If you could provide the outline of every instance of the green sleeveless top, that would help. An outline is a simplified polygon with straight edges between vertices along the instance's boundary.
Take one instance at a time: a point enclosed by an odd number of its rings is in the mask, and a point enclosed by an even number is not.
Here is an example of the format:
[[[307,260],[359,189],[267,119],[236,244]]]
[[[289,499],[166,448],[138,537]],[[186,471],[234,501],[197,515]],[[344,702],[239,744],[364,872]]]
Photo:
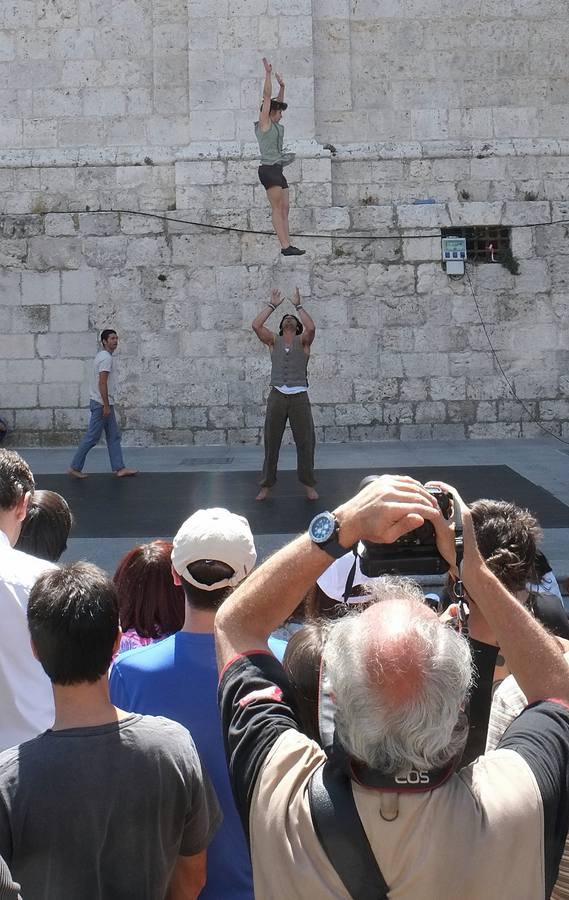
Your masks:
[[[263,132],[258,121],[255,124],[255,133],[259,146],[261,158],[261,165],[267,165],[282,164],[287,156],[283,151],[284,127],[278,123],[272,122],[268,131]]]

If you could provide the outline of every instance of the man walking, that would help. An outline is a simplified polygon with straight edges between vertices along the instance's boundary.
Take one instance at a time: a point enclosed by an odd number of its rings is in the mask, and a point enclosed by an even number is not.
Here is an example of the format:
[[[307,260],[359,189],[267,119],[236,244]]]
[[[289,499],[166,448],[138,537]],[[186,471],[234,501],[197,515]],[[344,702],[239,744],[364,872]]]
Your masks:
[[[138,713],[167,716],[188,728],[211,778],[224,815],[223,824],[208,850],[207,883],[199,900],[253,900],[253,886],[250,860],[243,830],[230,789],[217,704],[218,681],[213,631],[215,617],[219,607],[251,570],[256,560],[254,540],[246,519],[221,508],[198,510],[182,524],[174,539],[172,558],[174,580],[183,587],[186,600],[183,630],[157,643],[122,654],[114,664],[110,679],[111,698],[120,708]]]
[[[114,329],[105,329],[101,332],[100,341],[103,349],[97,353],[94,360],[90,386],[90,410],[91,416],[88,430],[81,441],[68,471],[71,477],[82,479],[88,477],[82,472],[87,454],[98,442],[104,429],[112,470],[117,477],[124,477],[136,475],[136,470],[126,468],[123,459],[121,443],[121,433],[116,418],[114,409],[116,389],[113,355],[118,345],[118,335]]]
[[[284,299],[278,290],[272,290],[271,301],[252,323],[252,327],[259,339],[270,348],[272,362],[271,379],[271,390],[268,398],[264,431],[265,456],[260,490],[256,498],[260,501],[265,500],[276,480],[276,472],[280,448],[287,420],[290,424],[297,451],[297,472],[299,480],[304,486],[307,498],[313,500],[319,499],[315,488],[314,465],[315,433],[308,393],[307,369],[311,346],[315,336],[315,324],[302,305],[298,288],[296,287],[291,301],[299,316],[285,315],[281,321],[279,331],[276,335],[265,326],[266,321]]]
[[[203,770],[191,736],[180,724],[165,719],[130,714],[114,707],[109,700],[107,671],[120,642],[118,599],[114,585],[100,569],[88,563],[73,563],[42,575],[31,590],[27,615],[33,650],[52,683],[55,702],[55,725],[34,739],[0,754],[0,851],[27,900],[134,900],[195,900],[204,886],[207,848],[222,818],[211,783]]]

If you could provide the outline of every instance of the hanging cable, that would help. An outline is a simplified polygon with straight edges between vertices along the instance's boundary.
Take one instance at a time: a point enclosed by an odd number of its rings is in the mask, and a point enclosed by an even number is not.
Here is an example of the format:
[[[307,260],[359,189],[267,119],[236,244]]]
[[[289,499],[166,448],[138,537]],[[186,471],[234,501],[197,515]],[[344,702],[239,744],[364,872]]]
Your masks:
[[[540,421],[534,416],[530,407],[518,396],[512,383],[508,377],[500,361],[492,343],[486,324],[483,319],[467,266],[465,266],[465,273],[481,324],[492,355],[497,366],[514,400],[527,412],[530,419],[536,425],[546,434],[553,437],[560,442],[569,445],[569,441],[562,438],[549,429],[542,425]]]
[[[43,211],[39,213],[20,213],[0,214],[0,220],[51,215],[83,215],[110,214],[131,215],[144,217],[201,228],[241,234],[248,234],[264,236],[274,236],[274,230],[267,231],[227,225],[221,225],[195,221],[141,210],[117,209],[100,209],[96,210],[63,210]],[[429,237],[437,237],[437,234],[427,234],[423,232],[436,232],[443,228],[452,226],[424,226],[421,233],[404,233],[399,229],[396,234],[363,234],[311,233],[291,232],[291,236],[310,239],[353,240],[365,241],[380,240],[425,239]],[[547,222],[540,222],[517,224],[506,226],[511,230],[521,228],[529,228],[559,225],[569,225],[569,219],[560,219]]]

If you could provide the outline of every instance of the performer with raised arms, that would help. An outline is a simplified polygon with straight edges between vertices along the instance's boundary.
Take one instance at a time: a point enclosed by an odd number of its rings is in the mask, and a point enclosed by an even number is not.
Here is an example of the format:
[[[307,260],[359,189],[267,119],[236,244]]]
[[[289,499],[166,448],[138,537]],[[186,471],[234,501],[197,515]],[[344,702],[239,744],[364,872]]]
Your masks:
[[[308,393],[307,368],[311,345],[315,336],[315,324],[311,317],[302,306],[299,289],[295,288],[291,301],[298,315],[286,314],[281,321],[277,335],[264,325],[267,320],[284,299],[278,290],[272,290],[271,300],[252,323],[252,327],[260,340],[270,348],[272,362],[271,389],[267,403],[264,431],[265,456],[260,490],[256,498],[261,501],[266,499],[275,481],[280,448],[287,421],[289,421],[297,451],[297,474],[309,500],[319,499],[315,487],[314,467],[315,433]]]
[[[288,183],[283,173],[283,167],[294,161],[294,153],[283,152],[284,127],[280,122],[283,112],[288,108],[284,100],[285,84],[281,74],[274,73],[279,86],[277,98],[272,98],[272,65],[263,57],[265,73],[262,102],[259,120],[255,124],[255,132],[260,152],[259,178],[266,191],[271,206],[273,226],[281,246],[281,254],[285,256],[295,256],[302,255],[306,252],[290,244],[289,231],[289,190]]]

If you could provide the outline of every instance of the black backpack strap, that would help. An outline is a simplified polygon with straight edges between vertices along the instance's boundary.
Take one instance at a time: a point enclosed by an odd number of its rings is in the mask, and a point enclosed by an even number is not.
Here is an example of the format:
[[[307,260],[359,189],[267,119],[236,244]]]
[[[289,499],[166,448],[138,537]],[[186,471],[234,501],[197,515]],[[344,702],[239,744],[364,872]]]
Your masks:
[[[323,849],[353,900],[387,900],[389,890],[378,865],[361,822],[353,796],[350,778],[333,761],[328,761],[325,765],[316,770],[309,781],[309,796],[311,813],[314,829]]]

